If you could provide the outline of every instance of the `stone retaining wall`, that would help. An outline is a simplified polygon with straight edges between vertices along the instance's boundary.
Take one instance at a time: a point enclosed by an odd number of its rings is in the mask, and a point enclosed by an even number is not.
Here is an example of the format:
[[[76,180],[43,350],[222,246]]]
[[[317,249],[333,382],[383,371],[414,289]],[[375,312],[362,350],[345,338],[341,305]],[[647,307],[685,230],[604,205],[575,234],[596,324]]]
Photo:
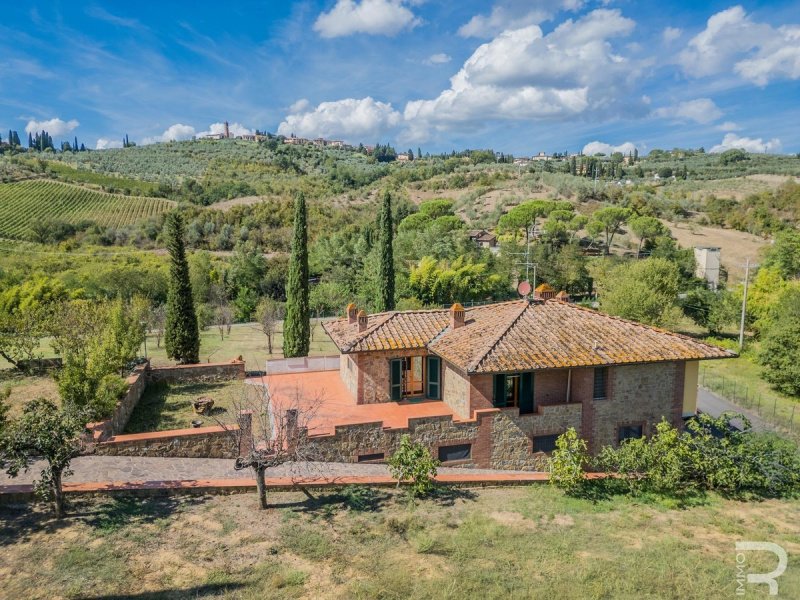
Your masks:
[[[100,455],[169,457],[182,458],[234,458],[238,455],[237,426],[232,426],[228,429],[219,426],[201,427],[203,428],[173,430],[139,434],[117,435],[95,446],[95,453]]]
[[[97,442],[109,439],[112,436],[123,431],[134,409],[145,390],[148,382],[148,376],[149,362],[135,367],[132,374],[127,378],[128,390],[125,395],[117,404],[111,417],[103,421],[87,424],[87,429],[92,442]]]
[[[212,382],[225,381],[245,378],[245,362],[239,358],[228,362],[212,363],[205,363],[190,365],[181,365],[155,368],[148,370],[148,382],[166,382],[170,383],[191,381],[196,382]]]

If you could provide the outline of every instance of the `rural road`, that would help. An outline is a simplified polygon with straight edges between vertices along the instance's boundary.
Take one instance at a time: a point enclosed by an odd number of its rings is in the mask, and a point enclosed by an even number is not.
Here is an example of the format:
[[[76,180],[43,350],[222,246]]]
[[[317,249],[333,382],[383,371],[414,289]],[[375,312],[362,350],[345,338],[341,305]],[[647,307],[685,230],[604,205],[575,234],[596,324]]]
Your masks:
[[[742,413],[750,419],[753,431],[772,431],[772,428],[756,414],[749,410],[743,408],[701,387],[698,387],[697,408],[701,411],[715,418],[724,412],[731,412]],[[733,423],[738,424],[735,420]]]

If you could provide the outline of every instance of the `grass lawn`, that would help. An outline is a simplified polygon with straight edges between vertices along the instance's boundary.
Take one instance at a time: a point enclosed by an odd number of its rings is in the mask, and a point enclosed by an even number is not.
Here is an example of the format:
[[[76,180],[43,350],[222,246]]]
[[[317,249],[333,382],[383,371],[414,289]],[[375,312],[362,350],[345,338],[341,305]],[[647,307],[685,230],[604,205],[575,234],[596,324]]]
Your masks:
[[[59,524],[41,510],[31,511],[23,507],[0,507],[0,590],[8,598],[102,597],[177,598],[208,596],[243,598],[461,599],[466,598],[732,598],[736,591],[736,540],[765,540],[780,544],[789,554],[788,570],[778,579],[780,598],[800,598],[800,501],[736,502],[709,495],[702,504],[682,509],[625,498],[596,502],[568,498],[548,485],[527,487],[451,491],[412,506],[392,492],[372,491],[372,506],[356,509],[357,492],[327,493],[309,501],[300,493],[271,493],[269,512],[254,511],[255,494],[198,498],[99,498],[72,505],[72,515]],[[764,552],[747,552],[745,570],[765,573],[775,568],[775,556]],[[747,597],[766,596],[766,585],[744,584]]]
[[[48,374],[40,375],[25,375],[12,370],[1,370],[0,375],[0,391],[9,388],[11,392],[7,402],[10,418],[15,418],[21,414],[23,406],[29,401],[38,397],[45,397],[60,405],[60,397],[54,378]]]
[[[761,378],[761,367],[757,363],[755,357],[756,348],[753,342],[740,357],[732,359],[705,361],[701,363],[700,384],[741,405],[758,411],[766,421],[778,424],[788,429],[793,426],[794,433],[800,434],[800,399],[790,397],[775,390]]]
[[[193,420],[203,420],[203,426],[216,425],[215,417],[226,421],[234,422],[235,417],[231,414],[233,403],[242,392],[244,384],[240,381],[213,383],[192,383],[170,384],[162,382],[148,385],[132,414],[124,433],[138,433],[173,429],[190,428]],[[191,403],[201,397],[211,397],[214,401],[214,407],[210,414],[199,415],[194,412]]]
[[[248,370],[263,370],[266,358],[282,358],[282,322],[278,327],[273,343],[273,355],[268,354],[266,337],[256,323],[239,323],[232,326],[230,335],[225,334],[224,339],[220,339],[219,330],[214,326],[200,332],[200,362],[224,362],[241,355],[246,362]],[[312,319],[312,335],[310,355],[338,354],[338,350],[322,328],[318,319]],[[154,335],[147,335],[147,354],[154,366],[176,364],[167,358],[162,340],[159,348]],[[43,359],[55,356],[48,339],[44,339],[36,351]],[[0,370],[10,369],[11,365],[0,357]],[[144,345],[139,352],[144,356]]]

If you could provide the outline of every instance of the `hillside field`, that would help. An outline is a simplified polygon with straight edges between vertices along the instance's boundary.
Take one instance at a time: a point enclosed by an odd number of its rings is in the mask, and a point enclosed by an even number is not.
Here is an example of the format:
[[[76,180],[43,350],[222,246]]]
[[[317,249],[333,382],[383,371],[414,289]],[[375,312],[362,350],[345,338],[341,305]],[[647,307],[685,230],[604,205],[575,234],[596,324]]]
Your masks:
[[[170,209],[175,203],[165,199],[123,196],[105,193],[63,183],[41,180],[34,180],[0,184],[0,237],[15,239],[28,239],[31,225],[43,219],[55,219],[75,225],[83,221],[91,221],[103,227],[119,227],[132,224],[142,219],[162,213]]]
[[[208,597],[275,599],[304,598],[336,599],[591,598],[694,598],[703,600],[736,597],[737,540],[770,540],[788,551],[788,569],[778,579],[780,599],[800,596],[800,504],[796,501],[739,502],[712,496],[696,499],[695,505],[679,508],[664,501],[620,497],[593,501],[569,498],[545,484],[525,488],[443,489],[436,497],[410,505],[398,492],[360,488],[315,494],[312,501],[298,492],[271,493],[269,511],[255,511],[256,494],[192,498],[149,498],[111,497],[81,500],[71,507],[72,514],[58,524],[42,511],[20,506],[0,507],[0,529],[4,540],[0,560],[0,590],[8,598],[147,598],[160,599]],[[763,552],[748,552],[746,571],[765,573],[776,566],[773,555]],[[766,585],[744,584],[746,597],[766,597]]]

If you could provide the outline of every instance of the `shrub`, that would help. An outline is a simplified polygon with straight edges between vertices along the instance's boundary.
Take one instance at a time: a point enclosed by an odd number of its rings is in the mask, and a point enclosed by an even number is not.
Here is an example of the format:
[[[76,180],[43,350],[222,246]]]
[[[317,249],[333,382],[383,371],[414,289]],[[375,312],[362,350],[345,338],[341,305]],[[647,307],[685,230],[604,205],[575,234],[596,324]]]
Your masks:
[[[412,497],[423,497],[432,491],[434,484],[433,478],[436,474],[440,462],[432,457],[427,447],[418,442],[412,442],[408,433],[401,436],[400,447],[388,460],[390,474],[397,480],[399,488],[400,483],[405,481],[410,483],[409,490]]]
[[[569,494],[574,494],[580,491],[585,481],[585,469],[590,463],[586,441],[580,438],[574,428],[570,428],[556,440],[556,448],[552,454],[550,462],[550,483],[562,489]]]
[[[128,390],[128,385],[126,381],[120,377],[114,374],[110,374],[103,377],[98,384],[97,391],[92,406],[93,410],[97,417],[106,417],[112,414],[117,403]]]

